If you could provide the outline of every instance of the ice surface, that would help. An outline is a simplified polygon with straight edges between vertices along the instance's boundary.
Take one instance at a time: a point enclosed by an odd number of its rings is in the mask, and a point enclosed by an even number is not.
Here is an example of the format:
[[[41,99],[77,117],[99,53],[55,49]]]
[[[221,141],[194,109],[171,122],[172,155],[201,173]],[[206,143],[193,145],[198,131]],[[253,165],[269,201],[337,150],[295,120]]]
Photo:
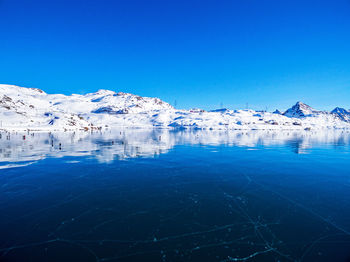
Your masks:
[[[75,132],[1,132],[0,147],[0,209],[0,260],[9,261],[127,261],[343,261],[350,243],[349,202],[349,157],[350,132],[342,130],[312,131],[215,131],[205,130],[175,131],[160,129],[122,129],[113,131]]]
[[[350,131],[342,130],[312,131],[282,131],[278,130],[268,131],[264,130],[246,131],[230,130],[232,131],[212,130],[175,131],[166,129],[133,129],[127,128],[110,130],[89,132],[81,131],[59,132],[0,132],[0,168],[11,168],[28,164],[50,157],[54,157],[59,158],[67,156],[92,156],[100,162],[110,162],[116,159],[124,159],[138,157],[151,157],[166,153],[177,145],[202,145],[215,146],[219,145],[251,147],[253,149],[257,146],[267,146],[286,145],[290,144],[292,149],[297,153],[305,153],[315,145],[322,143],[327,144],[341,144],[345,145],[350,143]]]

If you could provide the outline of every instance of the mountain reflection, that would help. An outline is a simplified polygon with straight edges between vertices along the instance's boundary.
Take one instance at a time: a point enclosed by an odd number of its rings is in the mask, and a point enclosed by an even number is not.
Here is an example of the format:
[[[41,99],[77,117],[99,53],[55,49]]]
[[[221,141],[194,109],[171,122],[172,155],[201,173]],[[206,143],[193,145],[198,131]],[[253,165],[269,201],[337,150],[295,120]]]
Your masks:
[[[125,129],[121,130],[116,130],[100,132],[60,132],[54,133],[48,132],[26,133],[14,133],[0,132],[0,169],[27,165],[48,157],[52,157],[57,158],[67,156],[90,156],[95,157],[100,163],[109,163],[116,159],[125,159],[139,157],[151,157],[168,152],[172,148],[177,145],[190,145],[215,146],[219,145],[236,146],[240,146],[249,148],[283,146],[288,147],[297,154],[306,153],[311,149],[321,144],[336,147],[346,146],[350,145],[350,132],[341,130],[337,131],[212,131],[208,130],[184,131],[179,131],[158,129],[154,130],[134,129]]]

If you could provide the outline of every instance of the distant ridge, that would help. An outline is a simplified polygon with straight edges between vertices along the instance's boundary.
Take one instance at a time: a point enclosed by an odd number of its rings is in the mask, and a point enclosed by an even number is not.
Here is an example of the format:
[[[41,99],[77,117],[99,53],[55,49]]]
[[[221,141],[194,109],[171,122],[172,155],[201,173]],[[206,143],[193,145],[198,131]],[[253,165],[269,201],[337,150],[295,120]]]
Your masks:
[[[306,104],[298,102],[283,113],[277,110],[272,113],[263,111],[219,109],[208,111],[195,108],[190,110],[179,110],[158,98],[144,97],[122,92],[117,92],[101,89],[96,92],[83,95],[73,94],[69,96],[58,94],[48,94],[39,89],[20,87],[12,85],[0,85],[0,130],[38,130],[45,131],[58,130],[62,131],[69,130],[80,130],[105,129],[117,127],[130,128],[170,128],[232,130],[247,130],[258,129],[262,130],[291,129],[295,130],[326,129],[350,129],[350,112],[343,108],[337,107],[332,112],[318,111]]]

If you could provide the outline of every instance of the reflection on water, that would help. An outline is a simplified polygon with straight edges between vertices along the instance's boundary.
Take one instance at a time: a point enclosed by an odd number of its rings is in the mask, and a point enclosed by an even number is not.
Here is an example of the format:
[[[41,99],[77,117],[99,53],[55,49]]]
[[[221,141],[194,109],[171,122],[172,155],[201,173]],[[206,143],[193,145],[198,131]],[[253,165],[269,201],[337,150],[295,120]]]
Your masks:
[[[22,166],[30,164],[47,157],[53,157],[57,158],[67,156],[93,156],[101,163],[109,163],[116,159],[124,159],[138,157],[153,157],[162,153],[166,153],[176,145],[199,145],[203,146],[207,145],[214,146],[222,145],[231,146],[242,146],[250,148],[276,146],[286,146],[290,147],[292,151],[298,154],[308,153],[309,150],[320,145],[343,146],[348,146],[350,143],[350,131],[319,131],[315,132],[305,131],[218,131],[173,131],[158,129],[154,130],[132,129],[118,130],[92,133],[88,132],[30,133],[1,133],[0,146],[0,168]]]
[[[109,261],[319,261],[349,261],[350,255],[350,133],[345,131],[313,132],[252,131],[248,132],[189,131],[149,130],[127,129],[101,133],[0,133],[0,261],[100,262]]]

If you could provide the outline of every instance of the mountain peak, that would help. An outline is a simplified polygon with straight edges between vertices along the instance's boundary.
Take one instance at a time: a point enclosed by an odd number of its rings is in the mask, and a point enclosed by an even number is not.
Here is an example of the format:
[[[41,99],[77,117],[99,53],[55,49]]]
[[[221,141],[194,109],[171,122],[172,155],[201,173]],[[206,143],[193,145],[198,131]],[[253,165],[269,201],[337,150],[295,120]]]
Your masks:
[[[345,109],[340,107],[337,107],[331,111],[331,113],[335,113],[346,114],[350,114],[350,112],[349,111]]]
[[[96,92],[91,94],[98,95],[113,95],[116,93],[113,91],[104,89],[100,89]]]
[[[300,101],[299,101],[293,106],[298,106],[304,108],[311,108],[312,109],[310,106]]]
[[[282,114],[288,117],[303,117],[311,115],[318,112],[318,111],[314,109],[308,105],[300,101],[299,101],[291,108],[290,108]]]
[[[348,122],[350,122],[350,111],[347,110],[343,108],[337,107],[330,112],[335,115],[340,119],[343,121]]]

